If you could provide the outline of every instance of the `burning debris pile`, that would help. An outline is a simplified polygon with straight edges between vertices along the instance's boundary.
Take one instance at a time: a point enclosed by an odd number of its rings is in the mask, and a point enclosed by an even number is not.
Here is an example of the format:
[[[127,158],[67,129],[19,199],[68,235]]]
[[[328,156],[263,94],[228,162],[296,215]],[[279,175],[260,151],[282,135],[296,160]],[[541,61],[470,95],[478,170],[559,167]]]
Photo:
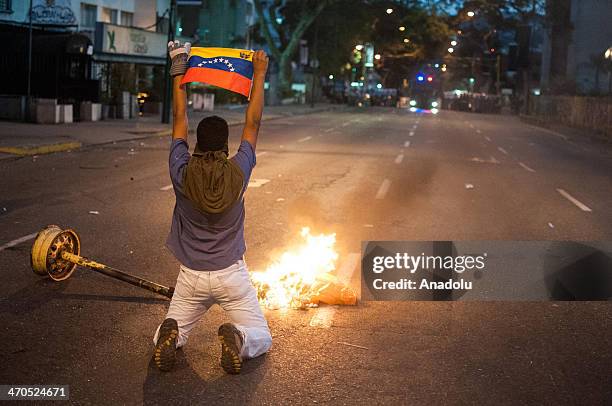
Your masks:
[[[312,235],[309,228],[303,227],[300,234],[303,240],[302,244],[292,249],[286,251],[263,272],[251,272],[251,279],[257,291],[259,301],[270,309],[296,308],[300,309],[317,306],[319,303],[352,305],[356,304],[356,295],[354,291],[346,286],[333,275],[338,257],[335,247],[336,238],[335,234],[328,234]]]

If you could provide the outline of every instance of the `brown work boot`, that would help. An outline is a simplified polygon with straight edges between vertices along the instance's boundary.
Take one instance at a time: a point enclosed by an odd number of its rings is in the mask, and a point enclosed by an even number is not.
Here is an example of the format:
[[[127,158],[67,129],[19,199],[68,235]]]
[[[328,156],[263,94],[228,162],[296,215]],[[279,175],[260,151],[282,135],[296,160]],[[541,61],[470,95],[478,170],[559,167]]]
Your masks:
[[[176,356],[176,343],[178,335],[178,325],[176,320],[167,317],[162,323],[159,330],[159,335],[153,357],[155,363],[160,370],[166,372],[171,370],[175,364]]]
[[[242,333],[231,323],[225,323],[219,327],[218,336],[221,343],[221,357],[220,364],[227,374],[239,374],[242,366],[242,360],[240,354],[243,343]]]

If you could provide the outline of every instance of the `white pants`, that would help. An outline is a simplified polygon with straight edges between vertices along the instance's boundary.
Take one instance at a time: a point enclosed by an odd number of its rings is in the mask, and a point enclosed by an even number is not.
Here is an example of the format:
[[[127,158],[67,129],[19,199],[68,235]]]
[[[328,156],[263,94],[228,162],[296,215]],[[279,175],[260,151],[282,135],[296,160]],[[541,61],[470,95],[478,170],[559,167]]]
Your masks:
[[[199,320],[213,304],[217,303],[227,312],[232,322],[243,335],[243,346],[240,354],[243,359],[256,357],[268,351],[272,343],[272,339],[269,329],[258,302],[255,288],[250,281],[246,263],[241,259],[234,264],[225,269],[214,271],[195,271],[181,265],[174,292],[166,318],[171,318],[177,320],[179,331],[179,336],[177,340],[177,348],[185,345],[189,334]],[[153,340],[156,344],[159,333],[159,326]]]

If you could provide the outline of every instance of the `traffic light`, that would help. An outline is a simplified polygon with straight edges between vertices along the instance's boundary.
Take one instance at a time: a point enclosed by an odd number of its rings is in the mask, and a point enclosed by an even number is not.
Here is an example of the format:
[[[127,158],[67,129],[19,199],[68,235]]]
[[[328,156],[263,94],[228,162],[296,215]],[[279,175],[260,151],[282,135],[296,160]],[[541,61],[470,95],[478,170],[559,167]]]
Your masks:
[[[433,77],[432,75],[428,75],[427,78],[427,82],[431,83],[432,81],[433,83]]]

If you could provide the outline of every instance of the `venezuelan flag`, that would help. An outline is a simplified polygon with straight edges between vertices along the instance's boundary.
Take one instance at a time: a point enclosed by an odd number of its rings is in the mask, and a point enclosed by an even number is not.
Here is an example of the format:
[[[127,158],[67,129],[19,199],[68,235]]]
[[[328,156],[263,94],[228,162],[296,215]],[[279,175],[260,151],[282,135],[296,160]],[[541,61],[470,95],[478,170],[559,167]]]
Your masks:
[[[189,66],[181,84],[192,82],[201,82],[227,89],[245,96],[249,98],[253,75],[253,66],[252,59],[254,52],[249,50],[225,48],[214,48],[192,47],[189,59]]]

